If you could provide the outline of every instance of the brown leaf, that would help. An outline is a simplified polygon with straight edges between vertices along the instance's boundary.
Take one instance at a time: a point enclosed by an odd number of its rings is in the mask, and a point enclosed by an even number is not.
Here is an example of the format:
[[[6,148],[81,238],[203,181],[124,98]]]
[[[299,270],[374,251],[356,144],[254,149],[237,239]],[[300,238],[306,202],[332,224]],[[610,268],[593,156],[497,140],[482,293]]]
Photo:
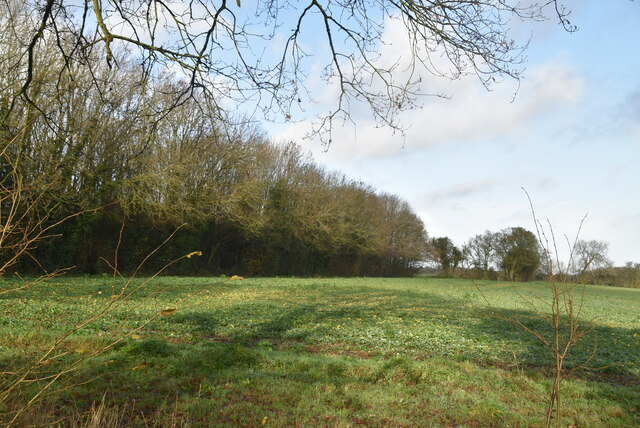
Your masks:
[[[177,309],[173,308],[169,309],[165,309],[160,311],[160,314],[165,317],[170,316],[176,313],[177,311]]]

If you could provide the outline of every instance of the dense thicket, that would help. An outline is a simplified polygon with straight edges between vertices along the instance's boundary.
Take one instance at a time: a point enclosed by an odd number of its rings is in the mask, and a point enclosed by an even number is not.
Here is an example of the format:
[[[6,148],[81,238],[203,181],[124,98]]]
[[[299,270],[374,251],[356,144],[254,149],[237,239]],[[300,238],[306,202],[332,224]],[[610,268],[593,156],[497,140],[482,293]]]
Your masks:
[[[405,202],[317,166],[293,143],[280,145],[269,142],[259,130],[249,125],[231,125],[203,98],[195,97],[176,107],[165,94],[174,93],[181,82],[165,76],[140,81],[136,66],[121,56],[117,72],[103,65],[69,63],[63,73],[50,74],[44,69],[33,76],[30,96],[35,104],[14,96],[20,91],[18,70],[12,70],[11,45],[3,45],[0,99],[3,183],[12,190],[7,171],[16,170],[21,178],[21,191],[29,198],[40,197],[37,214],[51,222],[77,212],[84,212],[56,229],[59,236],[40,242],[22,262],[21,269],[75,267],[77,272],[105,272],[115,261],[116,247],[119,270],[130,271],[181,224],[178,234],[144,265],[145,271],[154,271],[181,255],[199,250],[203,256],[186,259],[170,269],[175,273],[240,273],[258,275],[404,275],[412,273],[426,251],[426,233],[422,222]],[[37,54],[46,57],[48,50],[45,44]],[[120,240],[120,228],[124,221],[124,232]],[[110,93],[108,103],[101,95]],[[51,44],[65,41],[48,40]]]

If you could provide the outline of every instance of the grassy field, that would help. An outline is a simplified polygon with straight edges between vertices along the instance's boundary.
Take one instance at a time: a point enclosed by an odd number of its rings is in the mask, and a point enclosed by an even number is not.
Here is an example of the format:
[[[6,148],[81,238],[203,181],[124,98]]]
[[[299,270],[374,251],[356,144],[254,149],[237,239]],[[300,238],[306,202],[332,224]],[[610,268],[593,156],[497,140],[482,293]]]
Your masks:
[[[97,357],[79,365],[78,369],[60,378],[18,421],[19,426],[59,422],[64,426],[87,423],[90,415],[102,417],[102,425],[147,426],[352,426],[543,426],[548,392],[551,385],[549,353],[531,335],[499,318],[516,317],[531,327],[545,331],[545,325],[527,303],[532,296],[548,296],[546,283],[511,284],[440,279],[311,279],[279,278],[221,282],[217,279],[161,277],[64,341],[52,360],[37,371],[41,378],[54,374],[118,338],[124,338]],[[589,286],[584,291],[584,326],[594,329],[569,358],[569,366],[578,367],[586,363],[598,370],[578,370],[563,383],[564,426],[640,426],[640,290]],[[20,368],[39,355],[57,337],[105,305],[123,284],[106,277],[61,278],[26,290],[0,295],[0,369],[3,373],[3,390]],[[0,404],[5,422],[46,379],[26,385]],[[154,314],[167,309],[177,309],[155,319],[143,326]],[[11,287],[11,281],[3,279],[2,288]],[[496,311],[489,311],[484,295]]]

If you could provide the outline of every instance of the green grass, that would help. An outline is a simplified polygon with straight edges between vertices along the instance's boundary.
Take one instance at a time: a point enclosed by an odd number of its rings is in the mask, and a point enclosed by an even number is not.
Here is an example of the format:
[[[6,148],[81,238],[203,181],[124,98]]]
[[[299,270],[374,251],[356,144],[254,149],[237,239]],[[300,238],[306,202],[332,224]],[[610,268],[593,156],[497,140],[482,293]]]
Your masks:
[[[43,368],[41,373],[51,373],[134,328],[162,309],[177,308],[175,315],[159,318],[57,383],[57,390],[35,406],[49,418],[78,418],[103,399],[123,425],[136,426],[331,426],[542,426],[550,382],[549,352],[530,335],[499,317],[515,317],[543,332],[547,326],[531,311],[530,298],[549,296],[547,283],[516,284],[457,280],[419,278],[407,279],[256,279],[219,283],[217,279],[161,277],[100,319],[86,326],[60,347],[68,353]],[[582,320],[592,331],[569,357],[569,368],[587,364],[600,370],[579,370],[563,383],[564,426],[640,426],[640,290],[589,286],[585,288]],[[60,278],[27,290],[0,296],[0,369],[8,373],[39,353],[51,340],[106,304],[115,290],[110,278]],[[0,406],[4,413],[21,405],[30,387]],[[496,310],[489,311],[483,295]],[[33,419],[37,410],[24,417]],[[535,298],[537,308],[545,307]]]

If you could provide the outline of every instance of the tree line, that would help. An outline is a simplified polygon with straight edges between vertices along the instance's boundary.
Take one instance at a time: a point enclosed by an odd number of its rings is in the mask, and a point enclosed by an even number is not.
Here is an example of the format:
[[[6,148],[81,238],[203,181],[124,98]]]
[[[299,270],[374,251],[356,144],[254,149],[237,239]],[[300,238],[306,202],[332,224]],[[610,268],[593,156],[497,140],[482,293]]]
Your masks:
[[[541,265],[541,250],[536,236],[531,232],[521,227],[512,227],[496,232],[487,231],[472,238],[460,250],[448,237],[434,238],[430,240],[432,249],[430,258],[439,266],[445,276],[465,275],[480,279],[501,279],[511,281],[527,281],[533,279]]]
[[[4,192],[20,192],[24,216],[19,217],[23,227],[41,222],[43,226],[72,215],[55,230],[55,236],[35,244],[21,261],[21,270],[49,270],[75,265],[75,272],[109,272],[117,261],[117,268],[129,272],[179,227],[177,234],[145,263],[144,270],[153,271],[191,251],[201,251],[203,256],[190,258],[171,268],[172,273],[239,273],[251,275],[408,275],[416,270],[428,247],[424,224],[405,201],[316,165],[295,143],[279,144],[270,141],[258,127],[237,118],[230,120],[205,98],[194,95],[177,105],[172,95],[187,83],[165,75],[142,78],[134,61],[121,53],[118,71],[97,60],[89,64],[72,63],[35,71],[31,79],[29,99],[20,96],[20,70],[12,69],[15,40],[8,32],[1,32],[0,97],[1,184]],[[62,40],[49,39],[36,51],[40,61],[63,61],[51,53]],[[3,225],[10,210],[11,198],[4,200]],[[27,202],[38,200],[37,208]]]
[[[629,262],[625,268],[613,268],[612,262],[608,257],[608,245],[605,241],[579,239],[571,244],[567,255],[568,261],[552,260],[552,268],[548,262],[548,245],[541,245],[539,236],[521,227],[511,227],[496,232],[486,231],[471,238],[459,249],[449,237],[434,237],[429,240],[430,244],[429,260],[435,265],[442,275],[448,277],[461,276],[479,279],[518,281],[527,281],[535,279],[547,279],[551,275],[567,275],[580,282],[611,285],[634,285],[633,264]]]

